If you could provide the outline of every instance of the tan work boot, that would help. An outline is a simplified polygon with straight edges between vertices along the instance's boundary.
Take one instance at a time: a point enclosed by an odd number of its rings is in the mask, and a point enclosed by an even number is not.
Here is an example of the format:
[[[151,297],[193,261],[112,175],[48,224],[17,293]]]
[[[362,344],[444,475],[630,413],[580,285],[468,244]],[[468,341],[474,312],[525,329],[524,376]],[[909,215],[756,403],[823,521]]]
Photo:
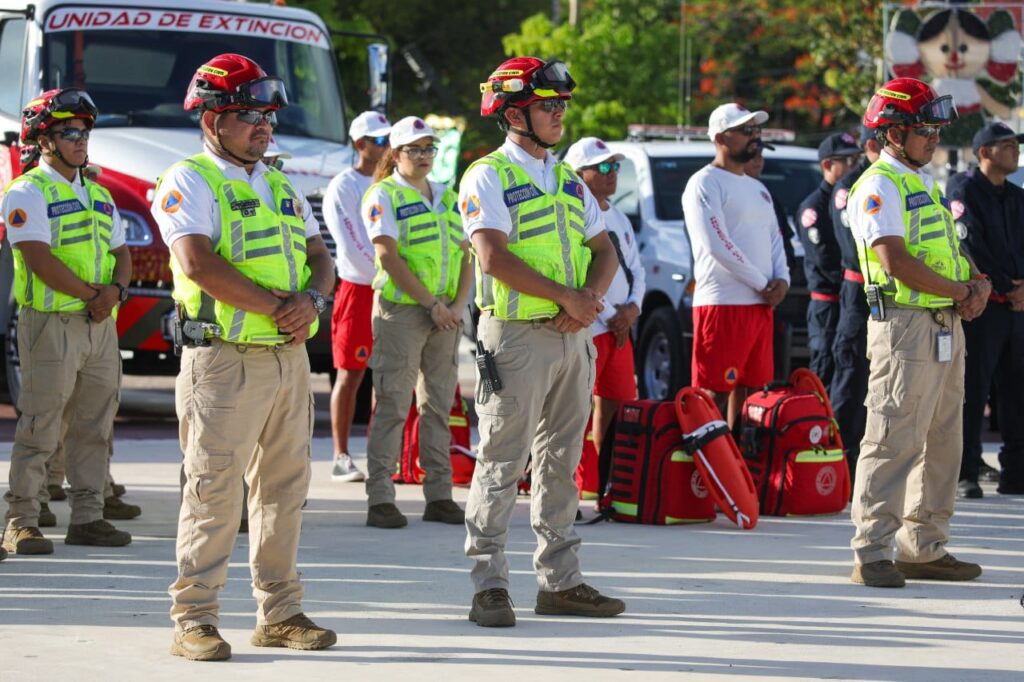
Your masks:
[[[131,520],[141,515],[141,507],[125,503],[118,496],[111,496],[104,499],[103,518],[109,520]]]
[[[368,526],[383,528],[400,528],[406,526],[408,522],[406,518],[394,504],[390,503],[383,503],[369,506],[366,524]]]
[[[121,497],[126,493],[126,489],[124,485],[112,482],[111,487],[112,491],[112,495],[116,497]]]
[[[38,518],[38,525],[40,528],[45,527],[55,527],[57,524],[57,519],[55,514],[50,509],[47,503],[40,503],[40,510]]]
[[[539,591],[535,611],[538,615],[569,615],[591,617],[612,617],[622,613],[626,609],[623,601],[603,596],[595,589],[585,584],[581,584],[575,587],[558,592]]]
[[[463,524],[465,521],[465,513],[452,499],[434,501],[427,503],[422,517],[423,521],[434,522],[439,522],[447,524]]]
[[[65,545],[84,545],[110,547],[118,547],[125,546],[131,543],[131,535],[127,532],[118,530],[105,520],[99,520],[84,524],[70,524],[65,538]]]
[[[304,614],[300,613],[282,622],[269,625],[258,625],[251,639],[251,645],[261,647],[284,647],[303,650],[317,650],[326,648],[335,644],[337,640],[336,633],[331,630],[319,627]]]
[[[516,625],[516,618],[512,603],[507,590],[503,588],[493,588],[477,592],[473,597],[471,609],[468,616],[469,620],[483,627],[510,627]]]
[[[214,625],[203,624],[183,630],[175,630],[170,653],[190,660],[209,661],[228,660],[231,656],[231,647],[219,634],[218,630]]]
[[[855,565],[850,579],[856,583],[871,587],[894,588],[901,588],[905,586],[905,575],[889,560],[878,561]]]
[[[977,564],[960,561],[948,553],[941,558],[930,562],[919,563],[896,561],[895,566],[906,578],[917,579],[951,581],[962,581],[973,580],[981,575],[983,569]]]
[[[47,484],[47,490],[51,501],[63,501],[67,499],[67,494],[63,487],[59,484]]]
[[[37,527],[23,527],[19,528],[7,527],[4,532],[2,547],[9,553],[23,555],[33,555],[52,554],[54,550],[52,541],[45,538]]]

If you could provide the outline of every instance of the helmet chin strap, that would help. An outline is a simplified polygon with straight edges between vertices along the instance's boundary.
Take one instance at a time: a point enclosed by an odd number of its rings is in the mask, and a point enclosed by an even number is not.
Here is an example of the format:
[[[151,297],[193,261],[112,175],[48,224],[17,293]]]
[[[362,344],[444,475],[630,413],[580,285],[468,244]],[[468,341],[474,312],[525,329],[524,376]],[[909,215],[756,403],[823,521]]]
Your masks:
[[[244,165],[252,165],[260,161],[262,157],[254,159],[247,159],[232,152],[223,145],[220,140],[216,125],[217,121],[222,114],[227,112],[215,112],[215,121],[212,132],[212,142],[215,150],[227,156]]]
[[[527,125],[527,130],[516,128],[509,125],[508,130],[522,136],[526,137],[542,148],[547,149],[554,147],[557,143],[549,143],[545,142],[538,137],[533,128],[530,114],[527,108],[522,109]]]
[[[83,162],[80,166],[76,166],[70,163],[54,145],[52,149],[48,154],[60,162],[67,167],[78,170],[80,177],[84,175],[84,171],[88,165],[88,156],[87,154]]]
[[[888,140],[888,145],[892,147],[896,152],[896,156],[907,164],[915,169],[919,169],[925,166],[927,164],[916,161],[906,153],[905,146],[907,137],[910,133],[906,130],[896,131],[902,136],[899,144],[889,141]]]

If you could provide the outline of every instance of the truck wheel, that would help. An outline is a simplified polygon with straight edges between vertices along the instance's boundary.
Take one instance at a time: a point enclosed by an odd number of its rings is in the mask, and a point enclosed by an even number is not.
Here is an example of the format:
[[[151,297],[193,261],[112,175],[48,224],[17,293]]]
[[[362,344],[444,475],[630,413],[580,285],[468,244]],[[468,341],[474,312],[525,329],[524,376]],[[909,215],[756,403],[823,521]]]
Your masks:
[[[11,404],[16,406],[22,384],[22,376],[19,359],[17,337],[17,328],[18,312],[16,306],[8,322],[6,334],[3,338],[4,360],[7,391]]]
[[[673,310],[665,305],[652,311],[647,317],[641,329],[636,353],[637,357],[638,388],[641,398],[660,400],[670,400],[677,390],[689,382],[689,367],[690,357]]]

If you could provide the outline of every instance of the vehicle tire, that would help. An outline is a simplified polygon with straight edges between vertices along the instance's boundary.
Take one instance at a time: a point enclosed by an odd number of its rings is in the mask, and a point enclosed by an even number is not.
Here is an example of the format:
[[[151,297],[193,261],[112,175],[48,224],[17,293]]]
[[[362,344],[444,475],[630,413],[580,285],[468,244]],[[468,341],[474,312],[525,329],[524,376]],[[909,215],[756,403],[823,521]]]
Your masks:
[[[646,315],[640,333],[636,351],[636,367],[640,397],[645,399],[670,400],[681,387],[688,384],[690,379],[690,353],[674,311],[669,306],[660,306]]]
[[[4,360],[7,394],[11,404],[16,407],[22,384],[22,376],[19,358],[17,338],[17,329],[18,313],[16,305],[11,314],[7,326],[6,333],[3,339]]]

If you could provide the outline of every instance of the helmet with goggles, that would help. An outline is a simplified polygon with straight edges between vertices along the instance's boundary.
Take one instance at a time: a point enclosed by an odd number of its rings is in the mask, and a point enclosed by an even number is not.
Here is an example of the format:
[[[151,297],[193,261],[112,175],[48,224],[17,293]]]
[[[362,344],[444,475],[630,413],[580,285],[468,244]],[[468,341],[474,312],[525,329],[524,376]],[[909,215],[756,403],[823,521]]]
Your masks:
[[[547,99],[559,99],[568,100],[572,98],[572,91],[576,86],[565,64],[559,60],[543,61],[534,57],[523,56],[511,58],[502,63],[497,68],[480,87],[482,95],[481,104],[481,116],[488,117],[496,115],[509,106],[525,108],[535,101]]]
[[[188,88],[184,103],[185,111],[199,110],[219,112],[258,108],[276,110],[287,106],[288,102],[284,84],[281,79],[269,76],[260,66],[250,59],[241,55],[228,53],[216,56],[198,68]]]
[[[98,109],[89,95],[83,90],[75,88],[48,90],[26,104],[22,112],[21,141],[22,145],[38,145],[38,136],[57,123],[77,118],[84,121],[88,129],[92,128],[98,115]]]
[[[957,118],[957,112],[951,96],[947,95],[939,97],[932,87],[921,81],[911,78],[897,78],[889,81],[876,91],[869,102],[862,121],[865,127],[874,130],[880,130],[893,126],[936,126],[947,125]]]

